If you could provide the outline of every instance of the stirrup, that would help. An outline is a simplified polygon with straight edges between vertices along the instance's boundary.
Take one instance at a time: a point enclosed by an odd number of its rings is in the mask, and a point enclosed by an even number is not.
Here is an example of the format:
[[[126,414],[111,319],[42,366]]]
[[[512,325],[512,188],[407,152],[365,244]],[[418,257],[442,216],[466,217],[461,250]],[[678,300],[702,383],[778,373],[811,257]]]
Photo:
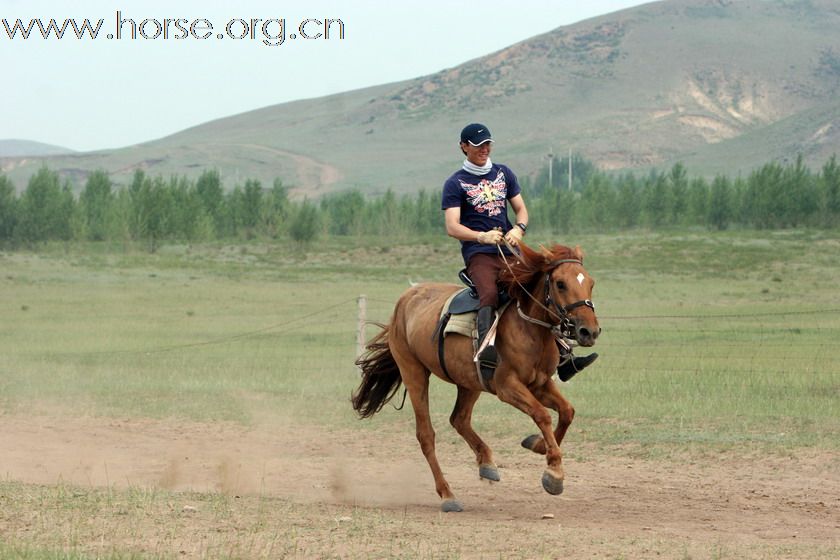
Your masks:
[[[476,356],[477,360],[484,365],[485,364],[492,367],[496,366],[498,362],[498,352],[493,344],[487,344]]]

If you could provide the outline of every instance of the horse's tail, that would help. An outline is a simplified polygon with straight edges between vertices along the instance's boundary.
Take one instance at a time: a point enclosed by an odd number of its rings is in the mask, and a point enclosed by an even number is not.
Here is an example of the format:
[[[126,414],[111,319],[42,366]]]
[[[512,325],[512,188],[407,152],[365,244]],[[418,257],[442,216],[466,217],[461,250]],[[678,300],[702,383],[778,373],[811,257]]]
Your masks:
[[[390,350],[388,342],[389,326],[382,326],[382,331],[366,345],[366,351],[355,363],[361,368],[362,374],[361,384],[353,394],[351,400],[353,407],[361,418],[367,418],[372,416],[377,412],[394,396],[402,381],[399,368]]]

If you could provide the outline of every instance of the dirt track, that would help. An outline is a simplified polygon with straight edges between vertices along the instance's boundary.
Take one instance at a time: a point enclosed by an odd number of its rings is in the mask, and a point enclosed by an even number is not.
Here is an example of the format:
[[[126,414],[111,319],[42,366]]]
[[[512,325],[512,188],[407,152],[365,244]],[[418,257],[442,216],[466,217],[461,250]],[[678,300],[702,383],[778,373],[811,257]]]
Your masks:
[[[465,444],[439,436],[439,457],[452,487],[467,508],[462,514],[440,514],[431,478],[412,433],[332,432],[327,439],[299,426],[263,426],[249,430],[235,425],[104,419],[6,416],[2,418],[0,471],[5,479],[43,485],[65,482],[81,486],[154,487],[177,491],[196,490],[242,496],[244,505],[251,495],[273,498],[296,504],[288,521],[314,530],[311,540],[303,539],[293,556],[337,557],[400,555],[404,552],[379,547],[397,532],[408,530],[417,548],[411,553],[423,557],[551,557],[573,553],[574,558],[708,558],[829,558],[840,551],[840,468],[836,455],[825,453],[791,457],[719,457],[650,461],[610,456],[588,444],[575,450],[575,459],[566,459],[566,491],[560,498],[547,495],[539,485],[544,459],[519,448],[513,442],[493,442],[503,481],[494,485],[479,480]],[[374,518],[359,535],[335,539],[340,522],[362,513]],[[26,528],[0,515],[0,535],[24,539]],[[327,545],[314,536],[323,532],[331,537]],[[143,543],[126,542],[124,546],[145,548]]]

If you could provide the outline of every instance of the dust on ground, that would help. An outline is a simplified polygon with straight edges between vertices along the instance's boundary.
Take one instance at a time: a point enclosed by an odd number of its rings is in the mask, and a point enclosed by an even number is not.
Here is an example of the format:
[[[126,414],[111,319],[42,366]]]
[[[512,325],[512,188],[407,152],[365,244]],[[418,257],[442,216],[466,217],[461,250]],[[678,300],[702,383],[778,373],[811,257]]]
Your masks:
[[[45,498],[31,499],[0,490],[0,540],[30,546],[69,547],[64,531],[73,533],[73,546],[83,551],[121,550],[175,557],[359,557],[537,558],[566,556],[577,558],[830,558],[840,554],[840,467],[837,455],[828,451],[769,456],[728,453],[717,456],[646,459],[611,454],[590,443],[578,445],[573,459],[565,459],[566,489],[562,497],[548,496],[539,485],[545,459],[507,442],[493,442],[502,477],[500,484],[480,481],[468,446],[438,443],[438,456],[453,490],[466,508],[461,514],[441,514],[432,478],[412,433],[341,430],[320,431],[311,427],[277,422],[251,427],[223,423],[203,424],[184,421],[11,415],[0,417],[0,475],[6,483],[26,483],[27,497],[40,488],[68,486],[84,491],[157,489],[168,497],[145,502],[142,513],[123,506],[115,513],[104,506],[87,511],[88,521],[80,521],[59,507],[39,509]],[[210,496],[227,496],[226,517],[210,512]],[[58,527],[56,536],[41,534],[48,525]]]

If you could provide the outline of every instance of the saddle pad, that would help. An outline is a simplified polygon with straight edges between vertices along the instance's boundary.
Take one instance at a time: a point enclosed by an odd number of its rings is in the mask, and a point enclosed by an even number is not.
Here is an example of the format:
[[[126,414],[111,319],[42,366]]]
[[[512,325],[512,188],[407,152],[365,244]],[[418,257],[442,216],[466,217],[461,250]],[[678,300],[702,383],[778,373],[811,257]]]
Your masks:
[[[444,330],[444,336],[449,333],[455,333],[474,338],[477,336],[475,331],[477,312],[471,312],[452,316],[451,316]]]
[[[476,311],[451,315],[444,329],[443,334],[455,333],[470,337],[475,339],[476,333],[475,334],[477,312]],[[449,310],[452,300],[462,292],[458,291],[451,296],[445,302],[440,316],[443,317]]]

